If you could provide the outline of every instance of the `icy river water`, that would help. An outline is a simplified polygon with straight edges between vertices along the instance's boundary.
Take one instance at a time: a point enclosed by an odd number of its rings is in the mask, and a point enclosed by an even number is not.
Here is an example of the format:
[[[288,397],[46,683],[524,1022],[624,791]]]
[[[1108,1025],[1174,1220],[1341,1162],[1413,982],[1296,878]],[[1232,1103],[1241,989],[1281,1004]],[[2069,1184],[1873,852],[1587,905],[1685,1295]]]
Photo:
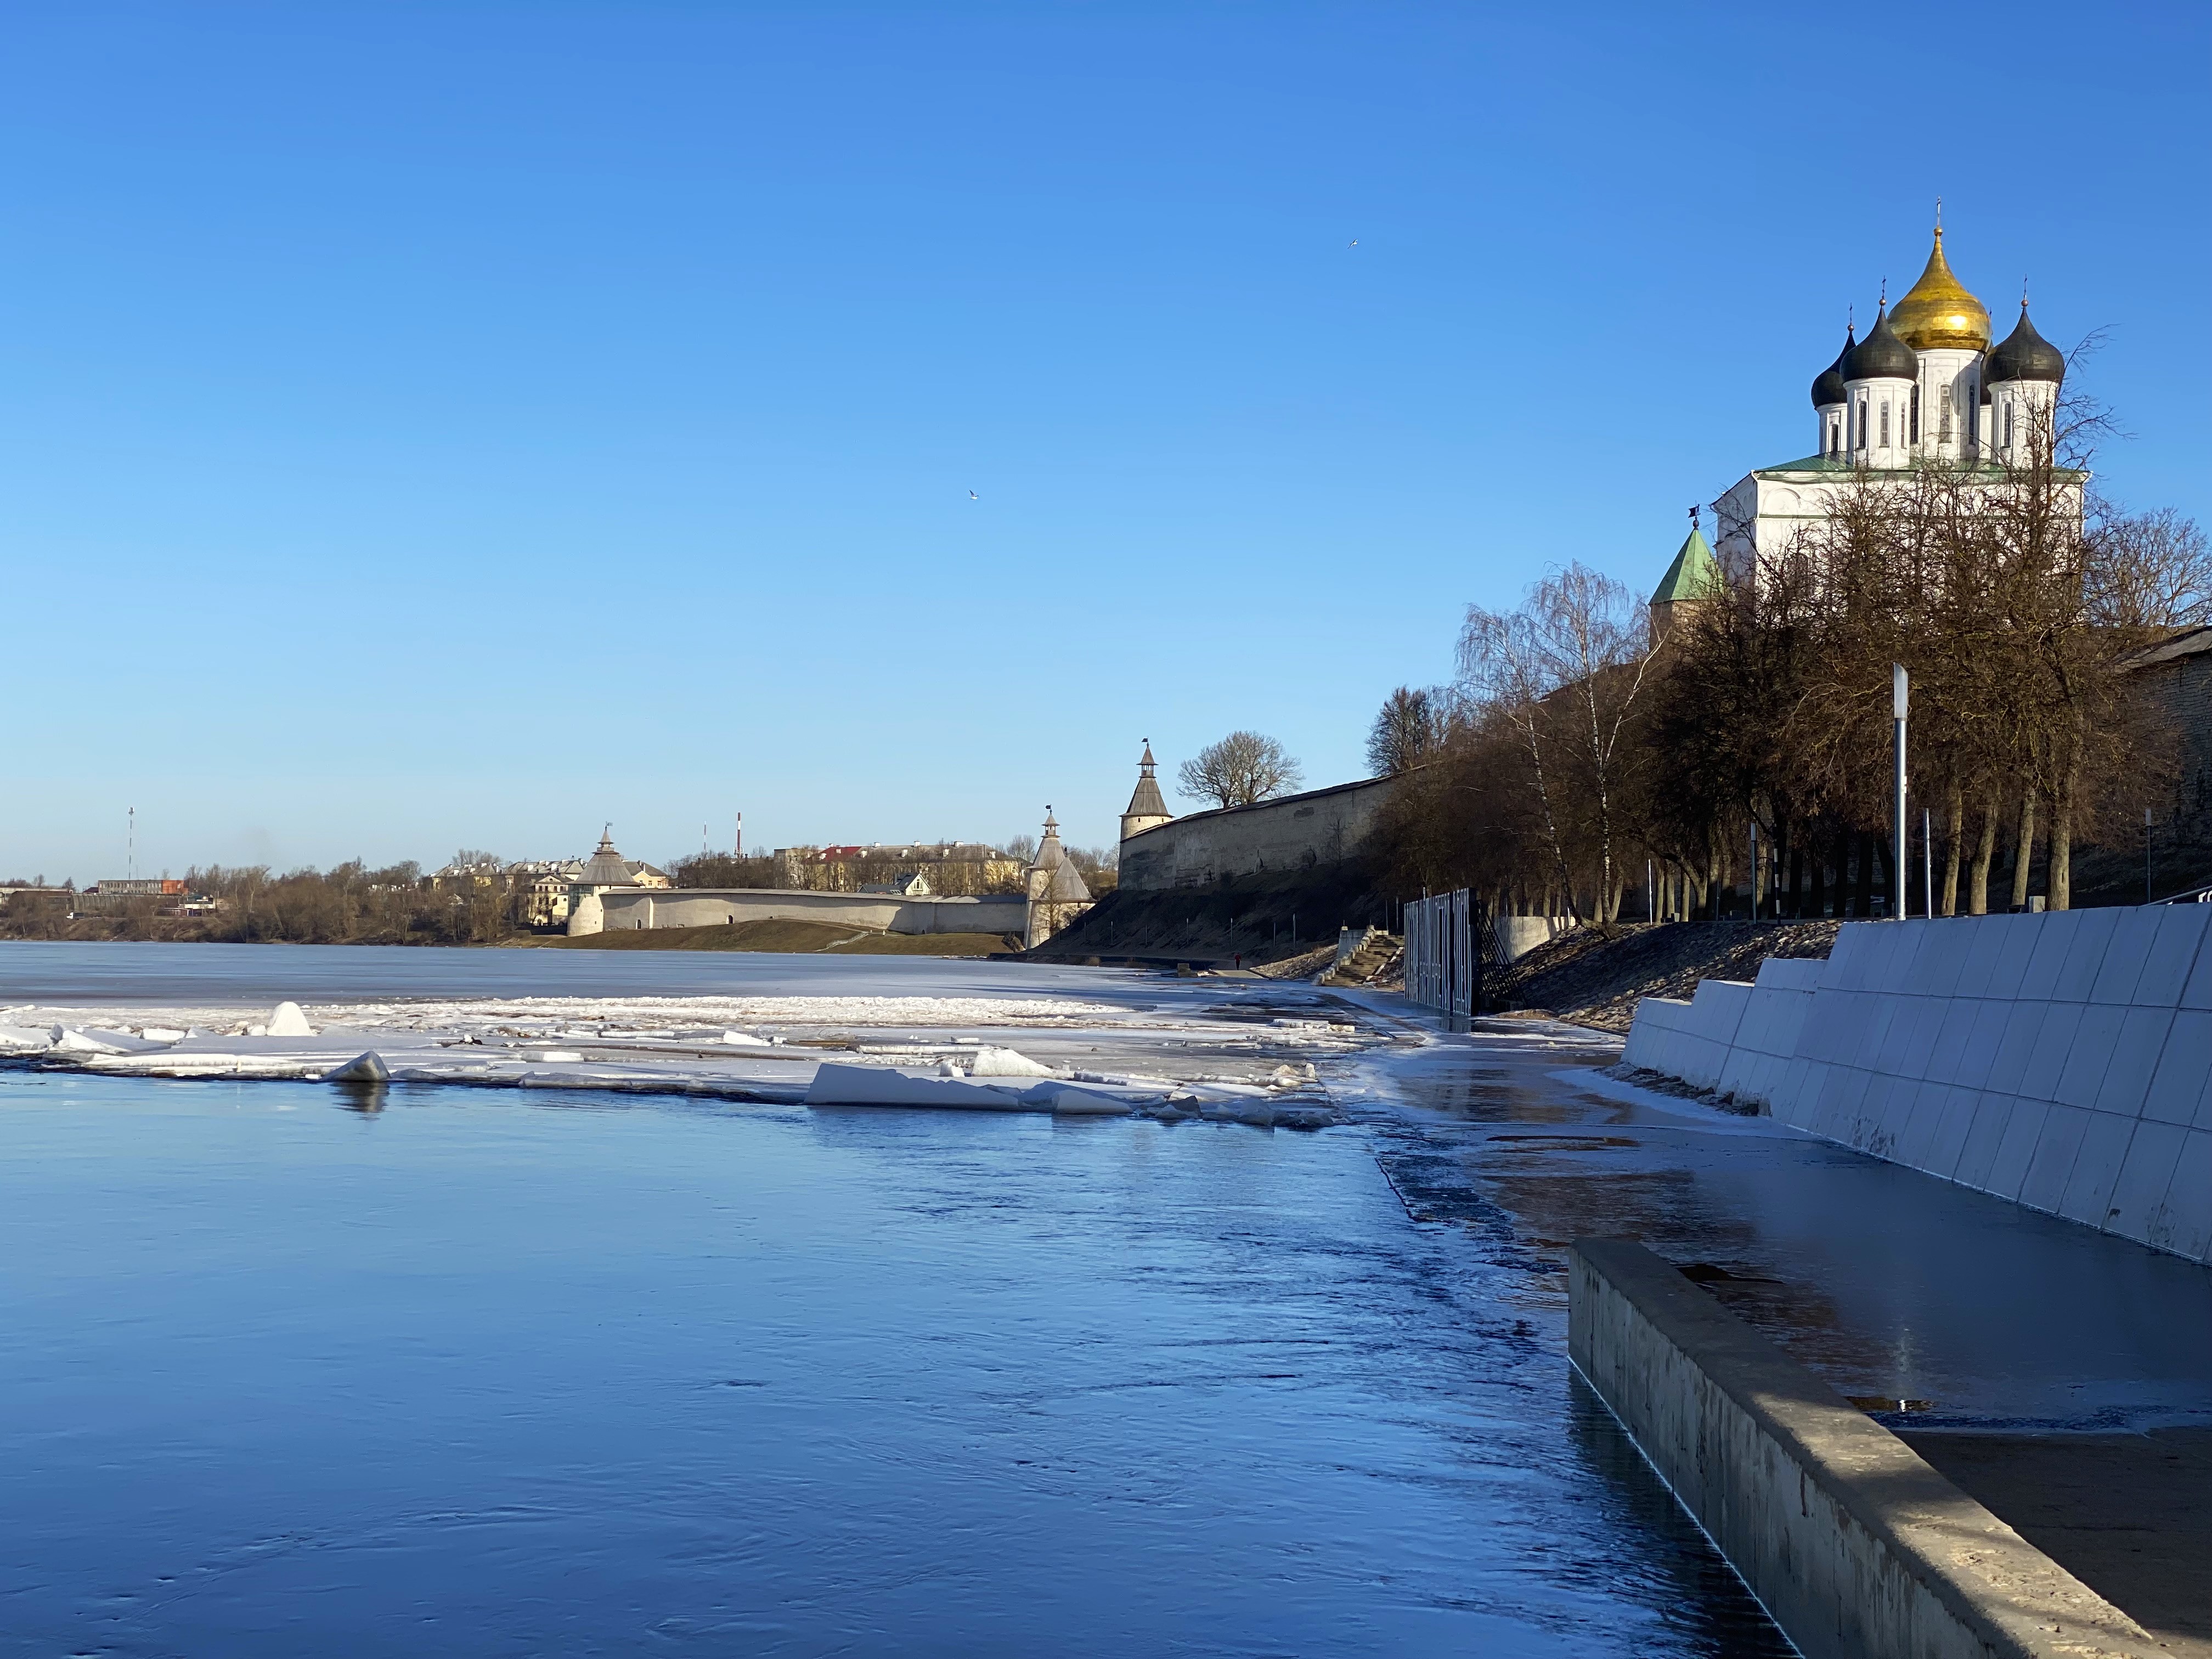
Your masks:
[[[0,1653],[150,1656],[696,1654],[1767,1655],[1782,1644],[1567,1368],[1557,1295],[1468,1229],[1411,1219],[1362,1124],[1301,1135],[1214,1124],[719,1104],[598,1094],[410,1086],[366,1114],[318,1084],[161,1081],[11,1069],[0,1090]],[[0,947],[0,998],[167,995],[297,995],[802,988],[1139,997],[1136,975],[947,963],[407,951],[403,985],[366,951],[186,959],[181,949]]]

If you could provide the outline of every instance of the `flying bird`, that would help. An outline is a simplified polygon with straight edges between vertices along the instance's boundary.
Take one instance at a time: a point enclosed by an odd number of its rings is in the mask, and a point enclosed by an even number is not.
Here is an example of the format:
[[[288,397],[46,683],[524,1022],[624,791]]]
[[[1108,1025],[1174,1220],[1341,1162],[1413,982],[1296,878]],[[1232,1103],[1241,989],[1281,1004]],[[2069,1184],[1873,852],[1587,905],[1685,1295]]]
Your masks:
[[[1358,245],[1358,239],[1353,239],[1347,246],[1355,247]]]
[[[970,500],[980,500],[980,496],[974,490],[970,489],[968,493]]]

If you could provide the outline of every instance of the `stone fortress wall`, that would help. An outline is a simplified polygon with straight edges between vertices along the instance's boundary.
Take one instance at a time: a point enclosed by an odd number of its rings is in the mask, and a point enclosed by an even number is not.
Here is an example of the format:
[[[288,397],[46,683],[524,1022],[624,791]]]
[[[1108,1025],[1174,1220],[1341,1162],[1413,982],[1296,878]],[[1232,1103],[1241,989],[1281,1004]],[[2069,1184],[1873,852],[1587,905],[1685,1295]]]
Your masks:
[[[1754,983],[1705,981],[1691,1002],[1644,999],[1627,1042],[1626,1061],[1728,1097],[1818,1136],[2193,1260],[2212,1261],[2212,904],[2184,903],[2027,915],[1845,925],[1826,961],[1767,960]]]
[[[567,930],[571,935],[640,928],[677,928],[734,924],[763,920],[799,920],[908,934],[982,933],[1025,934],[1029,921],[1029,901],[1022,895],[974,898],[909,898],[890,894],[872,895],[774,890],[611,889],[581,896]]]
[[[1251,805],[1193,813],[1141,831],[1120,844],[1119,887],[1125,891],[1152,892],[1202,886],[1223,878],[1271,871],[1295,871],[1340,861],[1358,852],[1371,830],[1391,785],[1389,779],[1371,779],[1276,799]]]

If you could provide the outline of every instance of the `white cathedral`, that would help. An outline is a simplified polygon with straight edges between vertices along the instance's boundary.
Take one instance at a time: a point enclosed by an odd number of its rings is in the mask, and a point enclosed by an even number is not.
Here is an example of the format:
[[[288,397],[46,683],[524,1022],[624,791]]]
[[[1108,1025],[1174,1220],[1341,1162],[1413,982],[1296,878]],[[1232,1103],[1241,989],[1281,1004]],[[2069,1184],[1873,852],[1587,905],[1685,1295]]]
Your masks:
[[[2029,320],[2025,298],[2014,329],[1994,349],[1989,311],[1950,271],[1939,225],[1926,266],[1914,287],[1893,307],[1884,305],[1863,340],[1849,330],[1842,351],[1811,385],[1817,429],[1814,453],[1801,459],[1753,471],[1717,502],[1717,557],[1733,575],[1748,572],[1756,557],[1781,550],[1801,527],[1826,518],[1838,486],[1856,474],[1904,473],[1917,465],[1937,461],[1996,471],[2024,460],[2034,434],[2046,434],[2066,368],[2063,355],[2040,337]],[[1680,556],[1654,601],[1691,597],[1675,590],[1687,573]]]

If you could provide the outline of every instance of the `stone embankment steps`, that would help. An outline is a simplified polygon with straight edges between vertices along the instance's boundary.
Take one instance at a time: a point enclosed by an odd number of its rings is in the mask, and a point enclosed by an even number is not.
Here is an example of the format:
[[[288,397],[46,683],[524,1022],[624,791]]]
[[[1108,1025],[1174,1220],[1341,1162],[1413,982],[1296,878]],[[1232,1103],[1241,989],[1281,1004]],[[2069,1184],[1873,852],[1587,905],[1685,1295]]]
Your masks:
[[[1347,952],[1340,943],[1337,962],[1320,976],[1318,982],[1328,986],[1358,986],[1370,983],[1402,955],[1402,939],[1370,927]]]
[[[1826,961],[1768,959],[1753,983],[1704,981],[1689,1003],[1649,997],[1640,1002],[1624,1056],[1628,1066],[1664,1074],[1826,1139],[2196,1261],[2212,1261],[2212,905],[2185,905],[1844,925]]]
[[[1911,1655],[1917,1659],[2153,1659],[2168,1649],[1864,1414],[1649,1250],[1628,1240],[1581,1240],[1570,1253],[1570,1348],[1572,1362],[1798,1649],[1812,1659]]]

